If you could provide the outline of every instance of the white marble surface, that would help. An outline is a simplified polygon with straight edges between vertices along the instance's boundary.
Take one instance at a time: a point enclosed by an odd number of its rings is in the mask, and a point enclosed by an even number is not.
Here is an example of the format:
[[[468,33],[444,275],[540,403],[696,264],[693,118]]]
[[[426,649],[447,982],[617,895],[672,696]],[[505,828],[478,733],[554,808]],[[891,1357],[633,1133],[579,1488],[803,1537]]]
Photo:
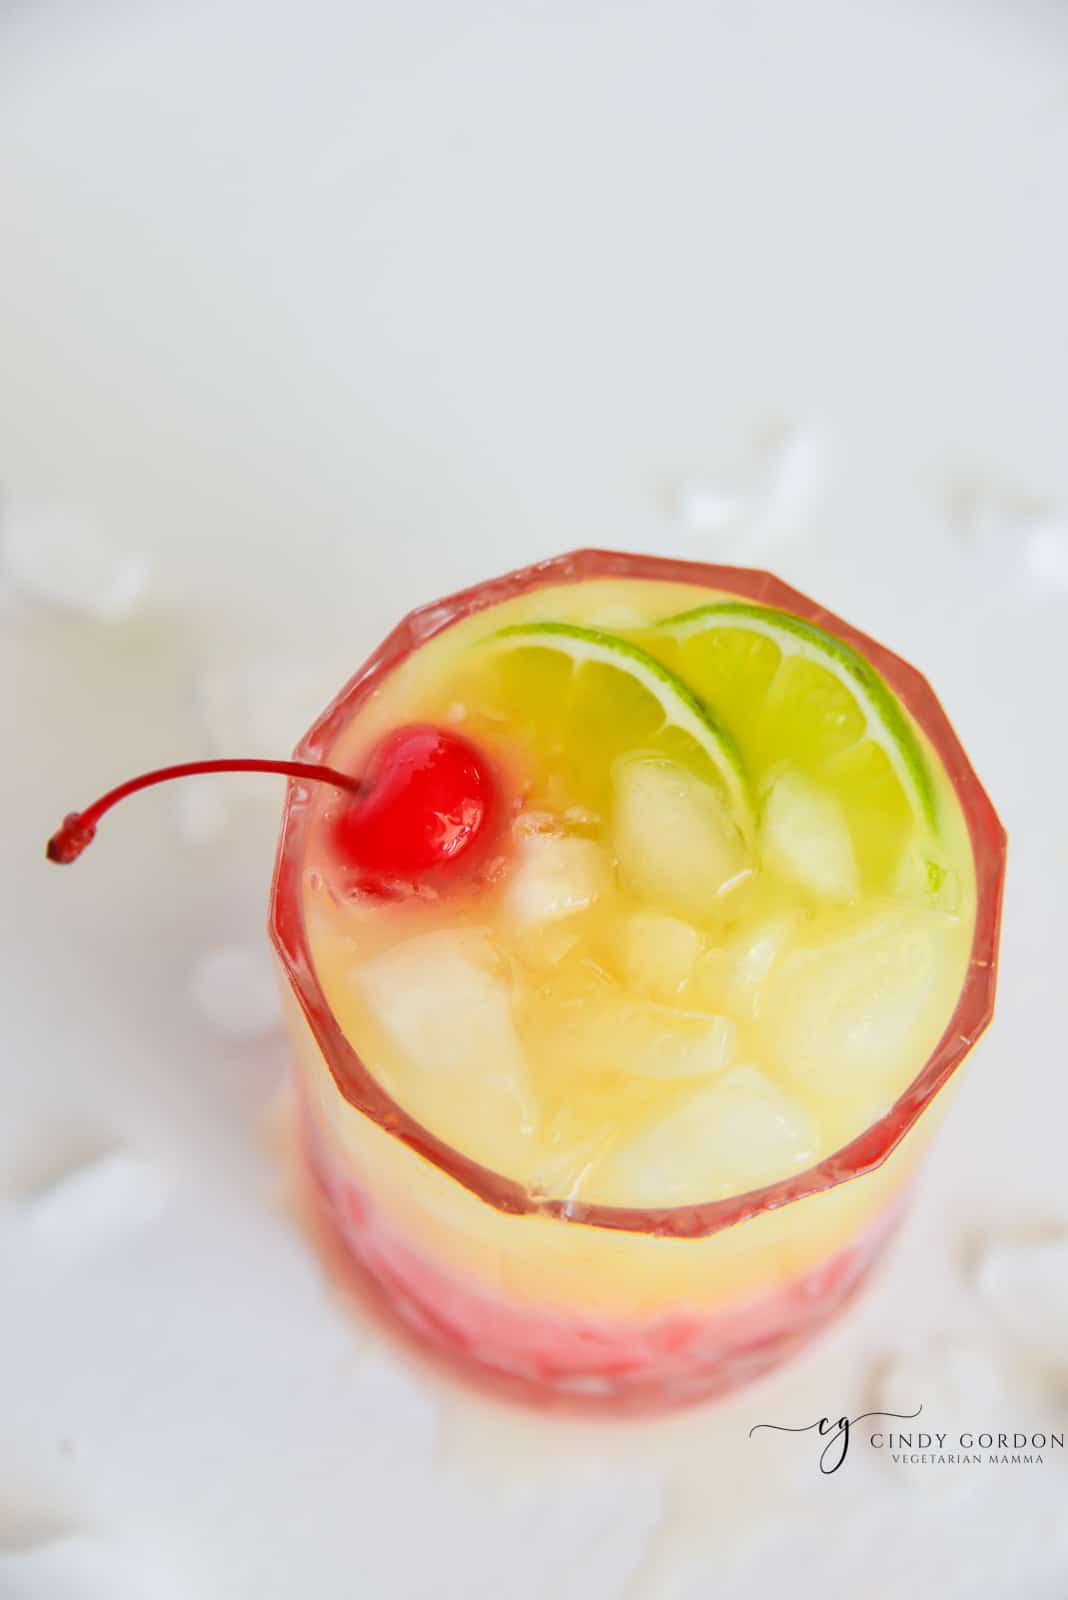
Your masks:
[[[957,1428],[1068,1427],[1063,1005],[1068,859],[1063,698],[1068,660],[1068,226],[1068,15],[1059,4],[898,0],[368,3],[64,5],[10,4],[0,15],[0,468],[8,544],[0,623],[5,741],[4,1110],[0,1133],[0,1592],[4,1600],[403,1600],[481,1592],[569,1600],[721,1600],[778,1592],[1062,1600],[1068,1589],[1068,1460],[953,1472],[894,1467],[861,1441],[835,1476],[820,1477],[809,1443],[748,1429],[898,1402]],[[1014,838],[999,1019],[967,1075],[887,1271],[852,1317],[794,1367],[719,1407],[629,1428],[543,1421],[441,1386],[340,1306],[290,1218],[264,1126],[285,1050],[258,998],[256,964],[279,794],[252,780],[134,801],[72,874],[45,868],[42,840],[64,811],[138,768],[240,740],[246,753],[279,751],[404,608],[499,569],[589,542],[766,563],[916,660],[936,682]],[[219,960],[241,963],[246,1009],[218,1002]],[[40,539],[72,526],[79,538],[59,571]]]

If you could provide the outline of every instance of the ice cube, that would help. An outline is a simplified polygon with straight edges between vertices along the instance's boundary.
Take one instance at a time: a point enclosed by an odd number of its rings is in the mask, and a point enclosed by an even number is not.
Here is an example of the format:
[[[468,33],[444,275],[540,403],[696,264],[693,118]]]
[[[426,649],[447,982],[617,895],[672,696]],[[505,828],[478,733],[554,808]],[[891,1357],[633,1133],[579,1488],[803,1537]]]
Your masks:
[[[146,592],[149,573],[147,557],[97,525],[91,515],[72,506],[53,502],[10,499],[0,509],[4,553],[8,574],[20,589],[37,602],[102,622],[120,622],[136,609]]]
[[[708,1075],[722,1071],[734,1056],[736,1045],[736,1027],[728,1016],[681,1012],[655,1004],[620,1008],[619,1019],[621,1026],[616,1060],[621,1069],[648,1078],[676,1078]]]
[[[527,832],[518,841],[515,863],[504,892],[503,909],[508,922],[519,932],[567,917],[592,905],[608,883],[607,863],[600,847],[591,840],[551,833]]]
[[[1055,1224],[1030,1236],[1005,1234],[987,1239],[975,1257],[973,1279],[1003,1330],[1037,1360],[1068,1365],[1068,1224]]]
[[[510,975],[497,949],[487,935],[476,929],[441,929],[409,938],[354,968],[350,979],[384,1034],[403,1052],[402,1070],[396,1074],[399,1094],[407,1108],[436,1132],[480,1159],[513,1167],[526,1157],[526,1144],[536,1125],[536,1105],[513,1015]]]
[[[547,969],[557,965],[574,950],[580,940],[580,931],[574,924],[566,921],[556,921],[534,926],[518,935],[514,942],[514,949],[521,962],[534,969]]]
[[[679,1079],[712,1075],[725,1069],[733,1059],[736,1046],[736,1028],[731,1018],[706,1011],[686,1010],[635,996],[588,961],[579,962],[557,976],[541,998],[538,1015],[543,1050],[558,1068],[564,1067],[575,1076],[576,1085],[589,1074],[619,1074],[648,1079]]]
[[[786,911],[761,922],[732,941],[729,951],[733,969],[733,982],[743,991],[754,991],[764,984],[795,933],[800,921],[798,913]]]
[[[661,758],[639,757],[618,762],[613,773],[612,838],[623,882],[637,897],[685,916],[707,913],[715,896],[749,867],[744,841],[720,794],[681,765]]]
[[[537,1041],[537,1048],[560,1070],[566,1070],[577,1083],[589,1074],[620,1074],[638,1078],[700,1078],[723,1071],[735,1057],[735,1028],[731,1018],[707,1011],[683,1010],[635,995],[587,959],[566,964],[546,985],[527,1024]]]
[[[764,863],[797,881],[814,894],[846,901],[857,893],[858,871],[851,837],[839,801],[796,770],[787,769],[775,781],[765,799],[761,822],[761,844]]]
[[[764,989],[771,974],[789,946],[801,922],[798,912],[786,911],[762,919],[721,946],[708,951],[699,963],[695,977],[695,992],[703,1002],[710,1001],[723,1007],[731,1015],[741,1018],[754,1018],[759,1015]]]
[[[534,1174],[534,1184],[540,1193],[555,1198],[575,1199],[581,1195],[583,1183],[598,1161],[610,1147],[615,1137],[615,1127],[609,1118],[590,1124],[572,1105],[564,1104],[555,1113],[542,1132]]]
[[[665,913],[644,911],[625,916],[620,923],[617,936],[621,968],[626,981],[632,989],[666,1002],[678,997],[690,978],[701,944],[701,935],[691,924]]]
[[[583,1197],[608,1203],[650,1206],[687,1204],[713,1200],[769,1184],[816,1161],[821,1153],[818,1129],[804,1108],[752,1064],[734,1067],[634,1138],[608,1154],[588,1178]]]
[[[264,1035],[279,1023],[280,1013],[277,984],[268,950],[229,946],[211,951],[198,961],[191,976],[191,996],[194,1007],[202,1019],[221,1038],[232,1041],[250,1040]]]
[[[931,1002],[941,988],[945,929],[937,917],[919,912],[893,911],[863,916],[855,914],[827,934],[825,930],[787,953],[765,985],[759,1024],[767,1060],[795,1086],[843,1098],[895,1095],[906,1087],[908,1069],[917,1065],[917,1039],[922,1049],[930,1045],[923,1030],[929,1027]]]

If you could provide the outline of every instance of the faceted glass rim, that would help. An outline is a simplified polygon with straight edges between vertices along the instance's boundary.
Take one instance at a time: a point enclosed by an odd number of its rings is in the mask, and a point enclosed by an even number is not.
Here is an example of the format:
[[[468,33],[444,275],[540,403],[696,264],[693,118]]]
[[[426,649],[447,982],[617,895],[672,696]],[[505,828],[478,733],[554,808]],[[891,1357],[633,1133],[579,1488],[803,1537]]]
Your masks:
[[[507,573],[410,612],[389,634],[312,725],[294,752],[297,760],[325,761],[340,732],[379,684],[425,642],[464,617],[535,589],[603,577],[698,584],[786,610],[819,626],[856,648],[876,668],[928,737],[951,782],[965,817],[973,852],[977,892],[976,922],[968,970],[954,1010],[928,1061],[891,1107],[853,1140],[802,1172],[752,1191],[703,1203],[657,1208],[618,1207],[536,1195],[519,1182],[474,1161],[424,1127],[389,1095],[345,1036],[328,1005],[313,966],[303,918],[302,871],[309,815],[298,781],[288,784],[270,898],[268,931],[284,971],[342,1097],[364,1115],[487,1204],[507,1214],[538,1216],[625,1232],[684,1238],[706,1237],[766,1212],[830,1189],[878,1168],[899,1144],[987,1027],[993,1014],[1007,841],[1005,831],[930,684],[913,666],[772,574],[761,570],[597,549],[583,549]]]

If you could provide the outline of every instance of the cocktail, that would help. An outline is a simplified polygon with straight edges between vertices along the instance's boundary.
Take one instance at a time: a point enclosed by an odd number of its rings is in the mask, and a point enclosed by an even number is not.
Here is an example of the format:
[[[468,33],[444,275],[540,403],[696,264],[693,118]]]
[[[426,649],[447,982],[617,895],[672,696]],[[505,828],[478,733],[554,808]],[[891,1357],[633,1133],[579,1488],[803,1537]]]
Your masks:
[[[913,669],[765,573],[588,551],[516,573],[409,616],[311,729],[297,755],[351,772],[375,772],[382,801],[367,823],[336,789],[290,788],[277,864],[270,925],[283,970],[308,1155],[344,1245],[425,1338],[539,1391],[670,1402],[721,1390],[778,1362],[846,1303],[885,1244],[900,1212],[904,1184],[936,1120],[928,1108],[991,1017],[1005,839],[1000,825],[930,689]],[[408,814],[390,762],[403,761],[405,736],[424,741],[411,770],[441,771],[439,860],[416,801]]]
[[[587,550],[503,577],[408,616],[322,715],[294,753],[272,893],[270,928],[281,967],[303,1150],[335,1238],[417,1334],[475,1369],[503,1377],[532,1397],[585,1396],[620,1404],[671,1404],[722,1391],[782,1360],[847,1303],[888,1241],[948,1081],[991,1017],[1005,845],[1002,828],[928,685],[911,667],[766,573]],[[76,855],[98,811],[69,818],[52,853]]]

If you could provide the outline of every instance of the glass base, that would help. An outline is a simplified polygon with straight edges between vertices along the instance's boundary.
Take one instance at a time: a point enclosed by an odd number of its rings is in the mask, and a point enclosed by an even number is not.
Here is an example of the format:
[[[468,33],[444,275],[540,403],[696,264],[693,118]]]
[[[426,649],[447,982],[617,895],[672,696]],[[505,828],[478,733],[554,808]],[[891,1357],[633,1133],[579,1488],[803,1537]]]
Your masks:
[[[305,1119],[298,1119],[305,1196],[313,1228],[325,1257],[372,1311],[406,1330],[424,1350],[438,1355],[454,1374],[522,1402],[541,1406],[575,1404],[612,1413],[669,1409],[720,1395],[763,1375],[789,1358],[846,1308],[864,1284],[901,1220],[903,1205],[898,1198],[860,1236],[809,1271],[767,1292],[711,1314],[682,1306],[651,1318],[611,1319],[525,1303],[490,1292],[434,1259],[393,1229],[364,1190],[321,1145]]]

